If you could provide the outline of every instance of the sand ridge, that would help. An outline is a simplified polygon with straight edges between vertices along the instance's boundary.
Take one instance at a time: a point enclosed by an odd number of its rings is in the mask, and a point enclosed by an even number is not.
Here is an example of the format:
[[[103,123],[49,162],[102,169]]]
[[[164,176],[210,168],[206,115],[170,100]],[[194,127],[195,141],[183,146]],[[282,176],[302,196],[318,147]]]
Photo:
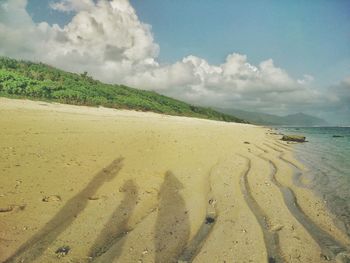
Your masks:
[[[0,98],[0,182],[0,252],[0,262],[329,262],[335,261],[338,254],[349,250],[349,239],[334,223],[323,202],[309,190],[302,177],[305,167],[294,159],[292,146],[282,142],[266,128],[251,125],[230,123],[101,108],[95,108]]]

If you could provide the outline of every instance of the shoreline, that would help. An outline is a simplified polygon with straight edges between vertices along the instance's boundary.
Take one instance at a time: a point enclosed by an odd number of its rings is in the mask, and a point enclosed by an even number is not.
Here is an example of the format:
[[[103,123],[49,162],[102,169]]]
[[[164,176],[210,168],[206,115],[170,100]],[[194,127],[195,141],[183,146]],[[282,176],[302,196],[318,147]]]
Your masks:
[[[293,183],[292,187],[279,185],[280,189],[283,193],[285,202],[289,209],[301,224],[306,228],[309,233],[322,249],[323,253],[321,255],[330,260],[335,258],[339,253],[346,252],[349,248],[348,240],[349,236],[342,233],[336,221],[337,219],[336,215],[332,213],[325,201],[318,194],[318,193],[306,185],[302,182],[306,167],[303,163],[299,163],[295,155],[296,151],[286,148],[289,145],[280,140],[276,140],[274,144],[287,151],[280,150],[270,146],[271,149],[280,153],[278,158],[292,167],[293,171],[292,183]],[[310,200],[316,204],[317,204],[317,211],[327,211],[319,219],[320,213],[315,214],[318,217],[310,217],[315,211],[310,210],[303,202],[299,202],[295,193],[298,191],[302,198],[306,198],[301,193],[304,189],[311,192],[307,194],[314,197]],[[334,232],[338,232],[340,238],[338,241],[332,234],[333,230],[329,229],[327,230],[334,222],[338,229]],[[284,156],[287,152],[291,155],[286,158]],[[275,171],[277,171],[276,165],[272,162]],[[323,203],[323,205],[319,205],[319,201]]]
[[[315,193],[315,195],[325,203],[325,206],[338,228],[340,229],[350,237],[350,233],[346,225],[349,221],[349,217],[347,212],[342,209],[346,209],[337,202],[336,198],[340,198],[338,193],[331,195],[329,194],[337,190],[334,187],[324,183],[316,177],[320,176],[322,178],[326,177],[327,180],[339,180],[339,174],[346,175],[344,172],[344,168],[338,168],[336,167],[341,161],[334,163],[335,159],[330,165],[327,154],[333,153],[335,146],[331,149],[327,148],[327,143],[326,145],[316,149],[314,147],[324,142],[320,142],[318,137],[313,137],[316,135],[306,133],[305,135],[314,140],[308,143],[307,147],[303,145],[297,145],[293,152],[293,158],[303,165],[304,169],[301,171],[299,167],[296,167],[295,178],[296,176],[295,184],[300,187],[304,187]],[[327,159],[327,163],[318,163],[325,158]],[[326,174],[332,169],[333,174]],[[323,170],[326,166],[329,170]],[[328,150],[328,152],[322,151],[320,150]],[[327,130],[329,127],[325,127]],[[332,138],[329,134],[328,136]]]
[[[218,262],[222,261],[283,262],[335,262],[337,254],[349,251],[349,238],[333,223],[333,218],[325,204],[312,190],[295,185],[303,179],[294,172],[301,173],[306,169],[294,156],[293,147],[278,140],[267,128],[251,125],[163,115],[151,113],[6,99],[0,97],[0,120],[3,125],[0,131],[1,160],[7,160],[1,164],[0,208],[12,207],[12,211],[0,212],[0,262],[19,262],[23,259],[36,262],[165,262]],[[55,253],[64,246],[70,246],[67,254]]]

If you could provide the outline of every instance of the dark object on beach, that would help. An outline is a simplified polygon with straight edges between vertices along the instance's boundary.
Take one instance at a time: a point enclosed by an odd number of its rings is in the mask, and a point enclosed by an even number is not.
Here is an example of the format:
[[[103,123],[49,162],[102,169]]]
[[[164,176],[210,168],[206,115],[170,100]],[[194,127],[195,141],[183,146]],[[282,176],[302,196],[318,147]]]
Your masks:
[[[97,196],[89,196],[88,199],[93,201],[98,200],[101,198]]]
[[[46,196],[42,198],[42,201],[45,202],[57,202],[61,201],[61,197],[58,195],[52,195],[50,196]]]
[[[276,263],[276,262],[275,258],[271,257],[268,258],[268,263]]]
[[[211,224],[215,222],[215,219],[209,216],[207,216],[205,220],[206,225],[207,224]]]
[[[59,248],[54,252],[59,256],[64,256],[68,254],[71,248],[68,246],[63,246]]]
[[[282,140],[285,141],[301,142],[306,142],[306,138],[305,136],[295,135],[283,135]]]
[[[0,206],[0,213],[3,213],[10,212],[14,209],[13,208],[12,206],[8,206],[8,207],[1,208]]]
[[[250,142],[245,141],[244,144],[250,144]]]
[[[340,135],[334,135],[331,137],[336,138],[341,138],[345,136]]]

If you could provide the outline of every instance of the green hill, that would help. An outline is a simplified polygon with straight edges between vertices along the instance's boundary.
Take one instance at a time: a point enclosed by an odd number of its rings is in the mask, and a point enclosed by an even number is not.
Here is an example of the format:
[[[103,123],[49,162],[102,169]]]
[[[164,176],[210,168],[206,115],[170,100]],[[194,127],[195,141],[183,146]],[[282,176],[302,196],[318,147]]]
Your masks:
[[[4,57],[0,57],[0,96],[20,98],[25,98],[59,102],[68,104],[98,106],[99,105],[112,108],[123,109],[129,109],[141,111],[149,111],[171,115],[185,116],[232,122],[246,122],[231,115],[218,112],[209,108],[202,107],[191,105],[181,101],[164,96],[152,91],[148,91],[131,88],[123,85],[113,85],[100,82],[89,77],[86,72],[82,74],[69,73],[41,63],[36,63],[25,61],[20,61]]]

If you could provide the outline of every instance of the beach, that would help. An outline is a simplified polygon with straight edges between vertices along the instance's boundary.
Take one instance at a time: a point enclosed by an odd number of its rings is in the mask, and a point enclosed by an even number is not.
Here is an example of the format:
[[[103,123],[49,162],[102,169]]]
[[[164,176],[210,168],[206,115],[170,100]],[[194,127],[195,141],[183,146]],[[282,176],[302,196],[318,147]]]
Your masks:
[[[334,217],[328,210],[324,201],[305,186],[305,179],[302,174],[305,167],[293,157],[293,145],[280,141],[280,136],[268,128],[246,124],[230,123],[152,113],[59,104],[35,101],[0,98],[0,262],[260,262],[343,262],[350,245],[349,237],[334,222]]]

